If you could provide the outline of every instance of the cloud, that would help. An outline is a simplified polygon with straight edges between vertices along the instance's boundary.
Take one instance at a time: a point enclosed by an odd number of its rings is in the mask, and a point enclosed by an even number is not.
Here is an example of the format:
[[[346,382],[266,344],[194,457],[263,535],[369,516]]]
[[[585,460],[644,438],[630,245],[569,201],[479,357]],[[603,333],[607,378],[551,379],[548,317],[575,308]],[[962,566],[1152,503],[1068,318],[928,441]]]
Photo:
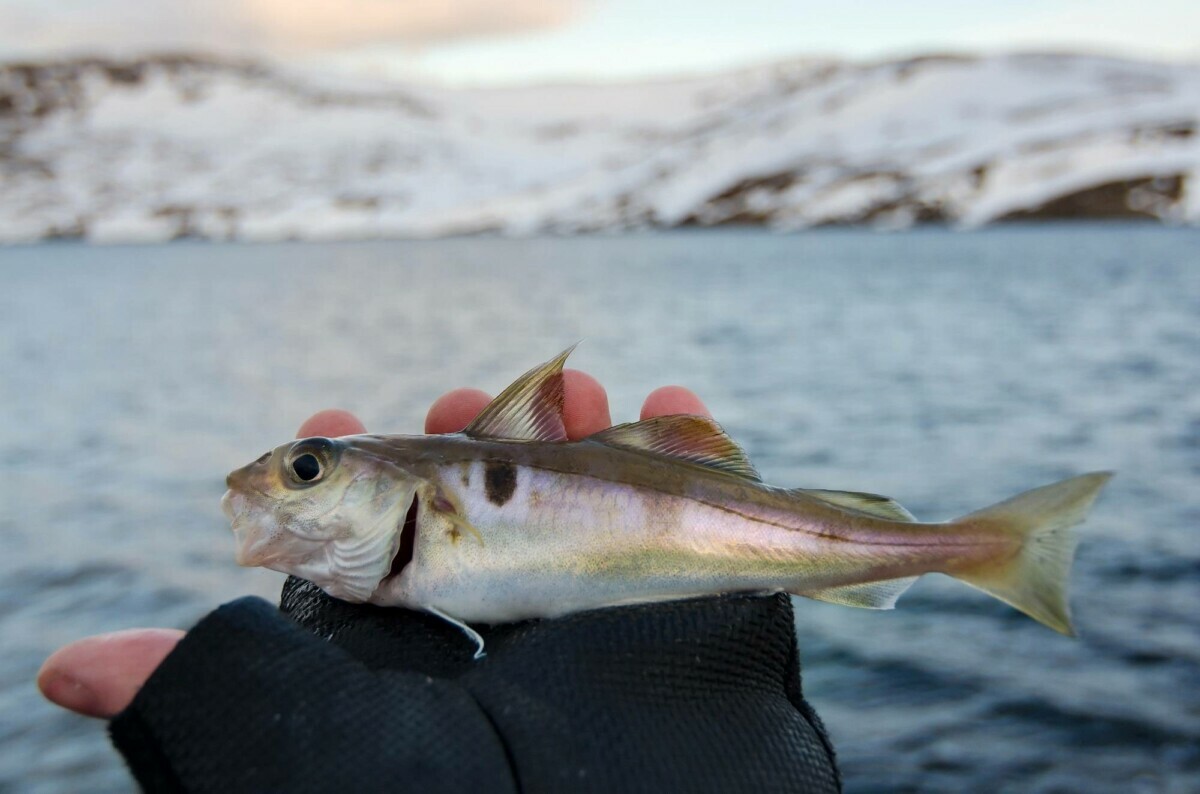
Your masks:
[[[184,49],[286,56],[338,51],[375,45],[399,45],[416,49],[468,38],[501,37],[563,26],[576,17],[587,0],[55,0],[0,0],[0,52],[79,52],[124,53]]]

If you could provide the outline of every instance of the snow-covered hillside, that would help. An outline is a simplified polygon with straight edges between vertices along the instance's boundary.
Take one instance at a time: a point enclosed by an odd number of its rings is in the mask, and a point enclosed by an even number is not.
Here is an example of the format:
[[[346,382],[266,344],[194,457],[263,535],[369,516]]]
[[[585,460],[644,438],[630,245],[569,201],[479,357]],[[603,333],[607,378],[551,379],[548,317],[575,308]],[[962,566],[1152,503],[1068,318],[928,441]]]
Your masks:
[[[874,64],[803,60],[702,78],[615,85],[453,90],[303,75],[256,65],[180,57],[127,62],[69,61],[0,67],[0,242],[76,236],[96,241],[156,240],[187,236],[262,240],[427,235],[497,231],[508,233],[559,232],[632,227],[756,223],[784,229],[837,222],[896,226],[929,220],[974,225],[1015,217],[1150,217],[1200,224],[1200,67],[1071,55],[1013,55],[986,58],[934,57]]]

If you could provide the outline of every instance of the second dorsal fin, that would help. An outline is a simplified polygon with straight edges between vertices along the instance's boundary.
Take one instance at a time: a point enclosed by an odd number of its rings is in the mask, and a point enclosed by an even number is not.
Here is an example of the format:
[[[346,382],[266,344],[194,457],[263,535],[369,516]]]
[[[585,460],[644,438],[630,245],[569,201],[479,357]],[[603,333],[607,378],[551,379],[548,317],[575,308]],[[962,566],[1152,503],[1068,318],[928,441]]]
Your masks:
[[[615,447],[645,452],[686,461],[756,481],[761,479],[744,452],[716,422],[706,417],[690,415],[670,415],[657,417],[637,422],[617,425],[590,436],[588,440]]]
[[[574,349],[573,345],[552,360],[530,370],[515,381],[485,407],[463,432],[470,437],[533,441],[567,441],[563,418],[564,390],[562,368],[567,358]]]
[[[870,493],[802,488],[791,491],[793,492],[817,498],[837,506],[895,521],[916,522],[915,517],[896,501],[888,497]]]

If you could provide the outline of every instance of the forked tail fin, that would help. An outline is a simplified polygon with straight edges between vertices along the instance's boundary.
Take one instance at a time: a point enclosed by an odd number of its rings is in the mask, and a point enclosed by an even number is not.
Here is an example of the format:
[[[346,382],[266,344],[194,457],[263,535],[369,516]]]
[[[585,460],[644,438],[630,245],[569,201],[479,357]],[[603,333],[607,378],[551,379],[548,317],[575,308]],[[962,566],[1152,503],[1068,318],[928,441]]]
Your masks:
[[[1000,562],[973,566],[969,570],[952,573],[955,577],[1007,603],[1054,630],[1069,636],[1075,636],[1067,600],[1067,583],[1075,546],[1072,527],[1084,521],[1091,506],[1113,472],[1094,472],[1032,490],[958,519],[954,523],[995,526],[998,531],[1012,533],[1024,538],[1019,553]]]

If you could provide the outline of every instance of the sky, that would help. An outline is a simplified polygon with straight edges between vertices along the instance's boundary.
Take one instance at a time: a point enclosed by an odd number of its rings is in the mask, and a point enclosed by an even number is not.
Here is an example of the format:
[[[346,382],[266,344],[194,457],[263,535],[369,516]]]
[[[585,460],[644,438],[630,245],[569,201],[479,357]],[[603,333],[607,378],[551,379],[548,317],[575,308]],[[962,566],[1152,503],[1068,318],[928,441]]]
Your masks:
[[[1157,59],[1200,61],[1200,2],[1193,0],[945,0],[645,0],[0,0],[0,59],[75,54],[125,55],[182,50],[231,54],[403,79],[486,85],[588,80],[601,81],[708,72],[788,58],[818,55],[878,60],[934,51],[979,52],[1042,49],[1100,52]]]

